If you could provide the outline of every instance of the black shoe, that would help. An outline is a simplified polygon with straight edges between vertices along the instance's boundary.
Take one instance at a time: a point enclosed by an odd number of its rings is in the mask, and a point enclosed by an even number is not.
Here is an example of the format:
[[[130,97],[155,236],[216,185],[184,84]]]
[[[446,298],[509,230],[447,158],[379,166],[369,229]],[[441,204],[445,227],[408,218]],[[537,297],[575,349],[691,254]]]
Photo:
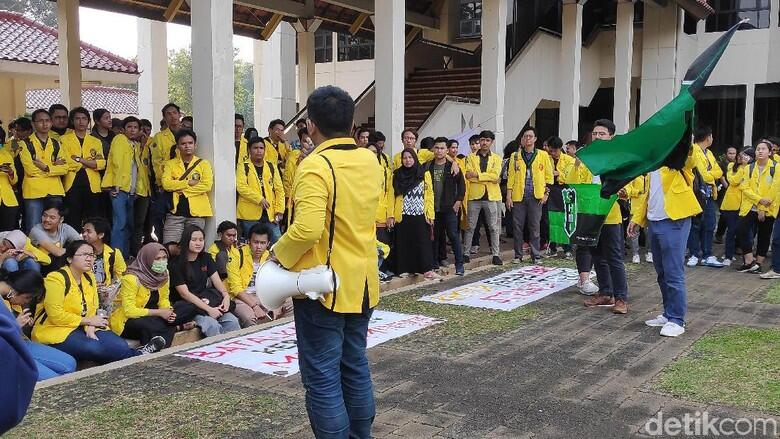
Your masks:
[[[463,276],[465,273],[465,271],[463,266],[460,266],[456,268],[455,274],[459,276]]]
[[[464,263],[470,263],[470,256],[468,255],[464,255],[463,258]]]
[[[759,264],[755,261],[751,262],[753,263],[748,264],[744,264],[738,268],[738,271],[744,273],[748,272],[749,273],[754,273],[760,271],[760,264]]]
[[[503,261],[497,256],[493,256],[492,260],[492,264],[498,266],[499,266],[503,265]]]
[[[161,350],[165,347],[166,342],[164,338],[160,336],[154,336],[148,343],[142,347],[137,350],[142,355],[151,354],[157,352]]]

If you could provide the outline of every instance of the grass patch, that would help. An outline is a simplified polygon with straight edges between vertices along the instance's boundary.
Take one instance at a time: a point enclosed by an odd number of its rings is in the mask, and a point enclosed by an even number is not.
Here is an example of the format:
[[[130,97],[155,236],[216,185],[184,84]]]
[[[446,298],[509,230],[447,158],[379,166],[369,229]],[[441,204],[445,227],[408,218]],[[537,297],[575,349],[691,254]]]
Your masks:
[[[775,304],[780,304],[780,282],[773,285],[769,288],[765,297],[763,301],[766,303]]]
[[[710,403],[720,403],[773,413],[780,413],[780,364],[777,360],[780,356],[780,329],[766,329],[743,327],[730,327],[716,329],[696,342],[689,353],[665,368],[656,380],[656,388],[679,397]]]

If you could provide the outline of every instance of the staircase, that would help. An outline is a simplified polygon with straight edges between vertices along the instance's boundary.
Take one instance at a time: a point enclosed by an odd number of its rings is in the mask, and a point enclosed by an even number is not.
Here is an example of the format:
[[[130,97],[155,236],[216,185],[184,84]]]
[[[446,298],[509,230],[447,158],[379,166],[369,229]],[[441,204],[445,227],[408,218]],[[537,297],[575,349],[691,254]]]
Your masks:
[[[481,72],[480,67],[465,67],[463,68],[439,69],[432,70],[426,69],[415,70],[405,81],[405,127],[418,130],[445,96],[476,99],[480,99]],[[366,126],[373,130],[375,121],[374,117],[370,117]]]

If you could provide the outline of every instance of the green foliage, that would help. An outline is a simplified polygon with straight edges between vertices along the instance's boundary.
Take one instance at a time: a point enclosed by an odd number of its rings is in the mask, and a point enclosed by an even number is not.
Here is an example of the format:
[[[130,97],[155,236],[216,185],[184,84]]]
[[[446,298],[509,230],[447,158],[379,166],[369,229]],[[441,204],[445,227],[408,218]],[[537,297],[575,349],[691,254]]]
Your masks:
[[[780,283],[777,283],[770,288],[767,292],[764,302],[772,304],[780,304]]]
[[[47,0],[0,0],[0,10],[5,10],[24,14],[27,17],[47,26],[57,28],[57,3]]]

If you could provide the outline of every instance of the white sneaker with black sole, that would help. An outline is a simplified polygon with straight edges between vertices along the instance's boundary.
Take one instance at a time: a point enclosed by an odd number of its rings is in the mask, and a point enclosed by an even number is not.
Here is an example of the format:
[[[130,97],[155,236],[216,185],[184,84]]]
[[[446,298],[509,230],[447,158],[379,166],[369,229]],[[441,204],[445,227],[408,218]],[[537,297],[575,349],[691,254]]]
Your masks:
[[[658,315],[656,318],[645,321],[645,325],[652,327],[661,327],[668,323],[669,322],[667,318],[666,317],[662,315]]]

